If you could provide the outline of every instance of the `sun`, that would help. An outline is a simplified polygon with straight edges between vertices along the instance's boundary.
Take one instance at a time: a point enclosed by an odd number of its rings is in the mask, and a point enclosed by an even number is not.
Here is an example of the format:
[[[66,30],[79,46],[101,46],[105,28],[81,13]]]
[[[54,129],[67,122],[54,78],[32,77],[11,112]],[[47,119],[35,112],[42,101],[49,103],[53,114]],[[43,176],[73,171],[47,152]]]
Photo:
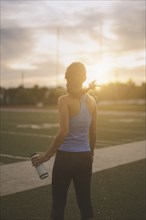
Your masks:
[[[96,80],[98,85],[99,84],[102,85],[108,83],[113,80],[112,77],[111,72],[112,72],[114,68],[114,64],[112,63],[110,59],[104,59],[103,61],[98,64],[97,64],[91,66],[87,66],[87,79],[85,83],[86,84],[90,83],[91,81]]]

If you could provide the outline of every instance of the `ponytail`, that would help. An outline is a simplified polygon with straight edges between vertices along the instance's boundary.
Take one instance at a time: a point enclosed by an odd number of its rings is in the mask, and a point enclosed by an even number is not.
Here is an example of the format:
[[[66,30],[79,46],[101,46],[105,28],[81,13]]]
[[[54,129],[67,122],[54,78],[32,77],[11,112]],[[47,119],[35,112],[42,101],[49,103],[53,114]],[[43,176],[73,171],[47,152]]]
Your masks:
[[[87,93],[91,90],[94,91],[97,85],[96,82],[96,80],[92,81],[90,84],[89,82],[89,86],[86,88],[81,89],[83,90],[83,94]]]
[[[74,89],[73,89],[69,91],[68,90],[69,94],[71,94],[73,97],[78,98],[79,98],[83,95],[87,93],[91,90],[94,91],[97,85],[96,82],[96,80],[95,80],[91,82],[87,88],[79,89],[80,90]]]

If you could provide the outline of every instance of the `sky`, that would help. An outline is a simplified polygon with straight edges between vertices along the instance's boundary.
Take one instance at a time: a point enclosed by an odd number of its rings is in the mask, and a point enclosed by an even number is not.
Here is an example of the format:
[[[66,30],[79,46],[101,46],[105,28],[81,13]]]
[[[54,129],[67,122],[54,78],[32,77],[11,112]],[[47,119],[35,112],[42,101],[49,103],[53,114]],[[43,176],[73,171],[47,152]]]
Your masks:
[[[16,87],[22,84],[27,87],[31,87],[35,85],[44,86],[49,86],[65,85],[64,74],[67,67],[70,63],[78,61],[85,64],[87,71],[87,79],[86,83],[96,80],[100,85],[115,81],[126,82],[131,78],[136,84],[140,84],[145,81],[145,1],[141,0],[118,0],[108,1],[104,0],[100,1],[78,1],[68,0],[64,1],[24,0],[1,0],[1,87]]]

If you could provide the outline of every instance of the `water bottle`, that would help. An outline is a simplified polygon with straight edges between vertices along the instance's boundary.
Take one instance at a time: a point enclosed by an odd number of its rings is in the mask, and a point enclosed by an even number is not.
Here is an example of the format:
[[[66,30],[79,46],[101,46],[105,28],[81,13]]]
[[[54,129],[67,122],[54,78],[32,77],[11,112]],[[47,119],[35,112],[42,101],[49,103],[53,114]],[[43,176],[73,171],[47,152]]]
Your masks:
[[[48,173],[45,167],[44,166],[43,162],[42,164],[41,164],[36,167],[35,167],[40,178],[40,179],[44,179],[44,178],[48,177],[49,174]],[[39,156],[39,154],[37,153],[33,153],[35,154],[31,155],[31,159],[37,156]]]

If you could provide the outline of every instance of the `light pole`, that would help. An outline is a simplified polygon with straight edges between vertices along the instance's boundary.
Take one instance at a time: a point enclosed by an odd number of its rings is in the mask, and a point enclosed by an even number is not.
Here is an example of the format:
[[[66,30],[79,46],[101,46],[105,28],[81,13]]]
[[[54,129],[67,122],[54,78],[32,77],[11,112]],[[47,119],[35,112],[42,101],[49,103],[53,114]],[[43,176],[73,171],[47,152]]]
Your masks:
[[[60,47],[60,29],[61,28],[57,27],[57,31],[56,42],[56,86],[58,86],[59,82],[59,69],[60,55],[60,49],[59,51]]]
[[[24,87],[24,74],[25,73],[21,72],[21,86]]]

